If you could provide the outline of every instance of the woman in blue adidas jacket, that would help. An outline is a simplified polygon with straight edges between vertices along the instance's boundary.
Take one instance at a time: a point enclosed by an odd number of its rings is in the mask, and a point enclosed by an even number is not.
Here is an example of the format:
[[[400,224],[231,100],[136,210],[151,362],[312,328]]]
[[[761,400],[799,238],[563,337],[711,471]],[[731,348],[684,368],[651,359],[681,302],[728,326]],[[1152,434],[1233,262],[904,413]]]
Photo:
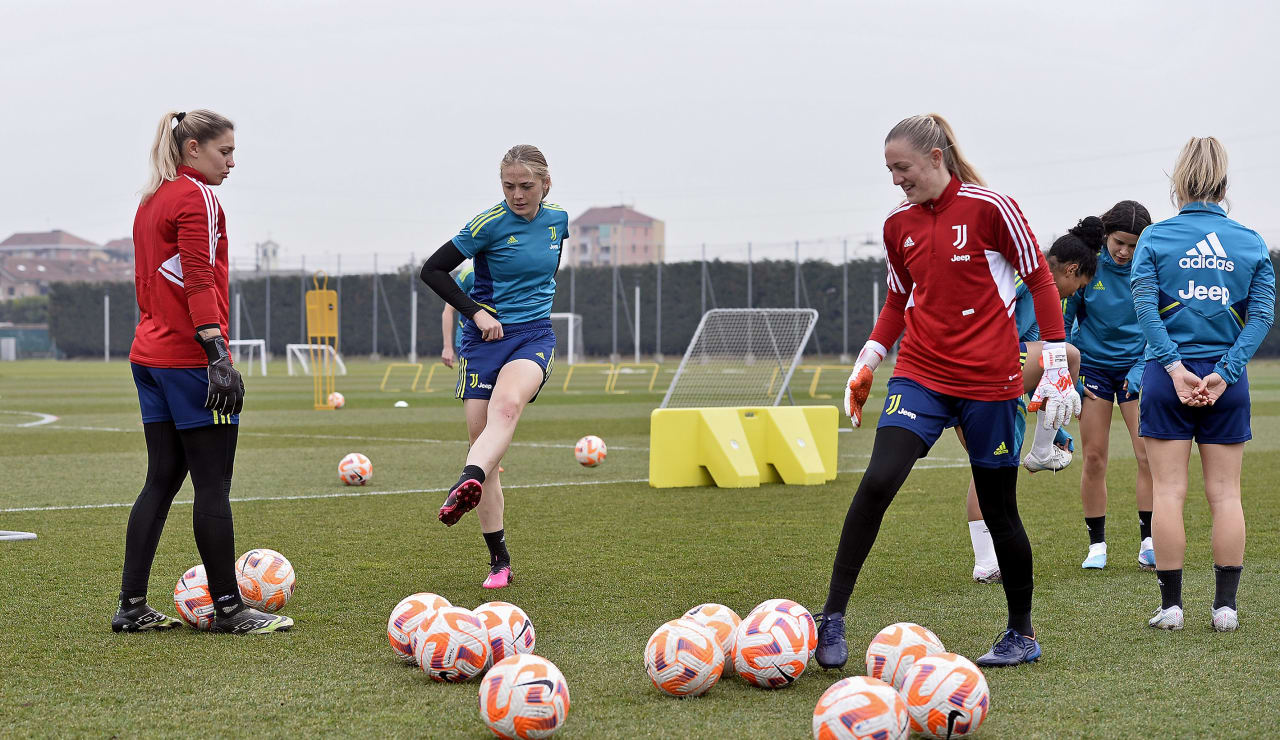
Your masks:
[[[1108,560],[1105,527],[1108,494],[1107,483],[1108,454],[1114,402],[1120,408],[1137,461],[1136,497],[1140,529],[1139,566],[1149,570],[1154,568],[1154,554],[1151,542],[1152,480],[1144,445],[1138,434],[1139,410],[1137,403],[1146,341],[1135,314],[1130,288],[1130,273],[1134,251],[1140,235],[1151,222],[1148,210],[1138,202],[1125,199],[1100,216],[1104,234],[1094,280],[1064,301],[1064,322],[1069,328],[1074,321],[1079,324],[1071,340],[1081,353],[1080,373],[1083,401],[1080,417],[1080,432],[1083,456],[1080,490],[1084,518],[1090,544],[1082,569],[1102,569]]]
[[[1180,214],[1145,229],[1137,245],[1131,279],[1135,310],[1148,344],[1140,404],[1140,431],[1146,445],[1154,482],[1153,528],[1156,566],[1162,602],[1149,622],[1152,627],[1175,630],[1183,628],[1182,573],[1186,543],[1182,516],[1192,441],[1198,444],[1213,526],[1211,539],[1216,585],[1211,617],[1214,630],[1231,631],[1238,627],[1236,595],[1244,558],[1245,526],[1241,503],[1240,478],[1244,442],[1251,438],[1249,389],[1246,366],[1274,321],[1275,277],[1268,248],[1259,234],[1226,217],[1227,154],[1218,139],[1193,137],[1183,149],[1171,177],[1171,194]]]

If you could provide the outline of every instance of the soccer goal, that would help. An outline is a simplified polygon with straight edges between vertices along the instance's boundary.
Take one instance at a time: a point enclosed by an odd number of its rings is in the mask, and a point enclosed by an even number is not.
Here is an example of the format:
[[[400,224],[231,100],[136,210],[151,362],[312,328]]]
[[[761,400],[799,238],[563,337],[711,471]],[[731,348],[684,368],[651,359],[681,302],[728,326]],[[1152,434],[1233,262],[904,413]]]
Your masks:
[[[286,344],[287,374],[291,376],[295,375],[294,365],[295,361],[300,365],[302,374],[307,375],[312,375],[308,354],[312,351],[328,354],[339,375],[347,375],[347,370],[341,356],[330,344]]]
[[[788,391],[789,383],[818,319],[815,309],[765,309],[712,309],[702,317],[662,402],[661,408],[715,407],[724,406],[777,406]]]
[[[553,329],[556,335],[556,359],[562,359],[567,364],[571,365],[580,362],[584,347],[582,336],[582,328],[583,318],[581,314],[575,313],[554,313],[550,315]]]

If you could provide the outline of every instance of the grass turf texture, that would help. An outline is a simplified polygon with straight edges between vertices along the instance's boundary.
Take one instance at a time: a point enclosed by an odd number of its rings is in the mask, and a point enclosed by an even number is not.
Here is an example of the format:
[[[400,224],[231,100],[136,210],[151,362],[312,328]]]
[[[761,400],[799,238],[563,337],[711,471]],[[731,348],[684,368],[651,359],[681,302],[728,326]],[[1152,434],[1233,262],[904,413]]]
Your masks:
[[[700,602],[723,602],[742,614],[767,597],[791,597],[817,611],[823,601],[840,525],[874,437],[870,428],[841,435],[840,478],[821,487],[653,490],[646,486],[648,417],[661,394],[564,394],[556,382],[529,408],[506,460],[508,542],[515,560],[516,585],[498,593],[481,589],[488,557],[473,514],[449,530],[435,520],[442,493],[405,492],[452,484],[465,454],[461,408],[447,393],[378,393],[384,365],[351,361],[351,375],[337,379],[348,406],[337,412],[312,411],[310,379],[285,376],[282,362],[265,378],[250,376],[232,496],[235,502],[237,552],[264,546],[284,552],[298,571],[298,590],[284,612],[298,620],[291,633],[235,638],[182,629],[160,634],[116,635],[107,626],[118,590],[124,527],[146,465],[136,398],[126,364],[29,362],[0,364],[0,449],[7,476],[0,490],[0,529],[35,530],[38,541],[1,543],[0,735],[243,733],[254,735],[348,734],[479,738],[489,736],[476,711],[477,684],[441,685],[394,661],[385,634],[386,617],[398,599],[418,590],[434,591],[469,609],[490,598],[512,601],[530,613],[538,633],[537,652],[559,665],[569,684],[573,707],[560,737],[807,737],[816,698],[841,675],[811,666],[794,687],[767,693],[728,677],[700,699],[674,700],[653,689],[641,664],[645,640],[658,625]],[[1103,573],[1079,569],[1087,544],[1078,498],[1079,460],[1064,474],[1020,475],[1020,508],[1035,548],[1036,621],[1045,655],[1039,665],[986,673],[994,698],[981,737],[1244,737],[1264,732],[1280,719],[1274,698],[1280,679],[1280,589],[1276,478],[1280,473],[1280,363],[1253,364],[1253,440],[1246,449],[1243,486],[1249,534],[1239,633],[1217,635],[1208,629],[1212,582],[1208,516],[1195,458],[1187,511],[1186,631],[1166,634],[1144,628],[1159,595],[1153,576],[1136,568],[1138,537],[1133,500],[1134,459],[1117,417],[1111,444],[1110,565]],[[911,475],[891,509],[850,604],[848,674],[861,672],[862,651],[881,626],[906,619],[931,627],[951,650],[973,657],[983,653],[1004,623],[1001,587],[973,584],[963,500],[968,474],[959,445],[948,435]],[[174,505],[152,572],[151,603],[172,614],[171,586],[199,557],[192,541],[189,503]],[[351,450],[366,453],[374,462],[373,482],[364,489],[341,486],[336,462]],[[604,466],[586,470],[573,461],[572,444],[588,432],[604,437],[610,453]],[[37,418],[22,411],[58,415],[55,424],[18,427]],[[869,415],[884,401],[882,370]],[[18,512],[14,508],[88,506],[106,507]],[[191,501],[189,483],[177,501]]]

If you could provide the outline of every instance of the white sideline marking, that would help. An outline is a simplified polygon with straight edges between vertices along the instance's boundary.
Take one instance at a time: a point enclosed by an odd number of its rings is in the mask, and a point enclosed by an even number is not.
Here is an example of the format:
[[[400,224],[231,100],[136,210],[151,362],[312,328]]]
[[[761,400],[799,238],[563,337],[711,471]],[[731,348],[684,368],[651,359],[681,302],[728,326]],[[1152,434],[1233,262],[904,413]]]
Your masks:
[[[428,488],[426,489],[403,489],[399,490],[334,492],[319,494],[306,494],[277,496],[231,497],[230,502],[287,501],[382,496],[420,493],[434,493],[447,492],[449,488]],[[17,507],[0,509],[0,513],[45,512],[117,508],[131,508],[135,502],[36,507]],[[581,481],[504,485],[504,490],[518,489],[642,483],[647,483],[649,479],[619,479],[603,481]],[[913,469],[936,469],[968,467],[968,463],[956,463],[915,465]],[[866,472],[864,467],[837,472],[852,474]],[[193,500],[174,500],[173,505],[193,505]]]
[[[55,415],[28,411],[4,410],[0,410],[0,413],[28,415],[39,417],[34,421],[16,424],[5,424],[0,426],[5,426],[27,428],[49,424],[58,421],[59,417]]]

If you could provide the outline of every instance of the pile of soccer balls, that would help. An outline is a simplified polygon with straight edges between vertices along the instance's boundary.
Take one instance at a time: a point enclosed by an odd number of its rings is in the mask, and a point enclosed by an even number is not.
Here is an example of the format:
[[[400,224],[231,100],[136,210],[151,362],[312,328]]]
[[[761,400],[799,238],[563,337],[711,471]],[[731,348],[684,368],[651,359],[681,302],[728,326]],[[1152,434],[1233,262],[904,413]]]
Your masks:
[[[975,733],[985,719],[990,707],[989,687],[981,670],[967,658],[947,651],[933,631],[913,623],[897,623],[880,630],[866,651],[866,676],[853,676],[835,683],[822,695],[814,709],[812,727],[814,739],[862,739],[903,740],[912,732],[931,738],[961,738]]]
[[[235,572],[242,601],[247,606],[267,612],[275,612],[284,607],[292,595],[296,585],[296,575],[291,563],[277,551],[258,547],[245,553],[236,561]],[[204,564],[198,564],[184,573],[175,586],[174,595],[175,607],[181,619],[195,629],[208,630],[212,627],[215,617],[213,600],[209,590]]]
[[[532,621],[520,607],[506,602],[489,602],[470,610],[452,605],[446,598],[426,591],[402,599],[389,616],[387,632],[393,652],[400,661],[417,666],[434,681],[460,683],[483,673],[479,688],[479,713],[490,730],[501,738],[544,738],[556,732],[567,719],[570,700],[566,681],[556,665],[535,654],[535,631]]]
[[[802,675],[817,644],[816,626],[812,615],[799,603],[786,599],[772,599],[757,605],[743,620],[727,606],[712,603],[697,605],[682,617],[665,623],[654,632],[645,648],[644,659],[645,667],[655,687],[670,695],[680,697],[701,695],[711,688],[726,671],[733,671],[750,684],[765,689],[781,688],[792,684]]]

